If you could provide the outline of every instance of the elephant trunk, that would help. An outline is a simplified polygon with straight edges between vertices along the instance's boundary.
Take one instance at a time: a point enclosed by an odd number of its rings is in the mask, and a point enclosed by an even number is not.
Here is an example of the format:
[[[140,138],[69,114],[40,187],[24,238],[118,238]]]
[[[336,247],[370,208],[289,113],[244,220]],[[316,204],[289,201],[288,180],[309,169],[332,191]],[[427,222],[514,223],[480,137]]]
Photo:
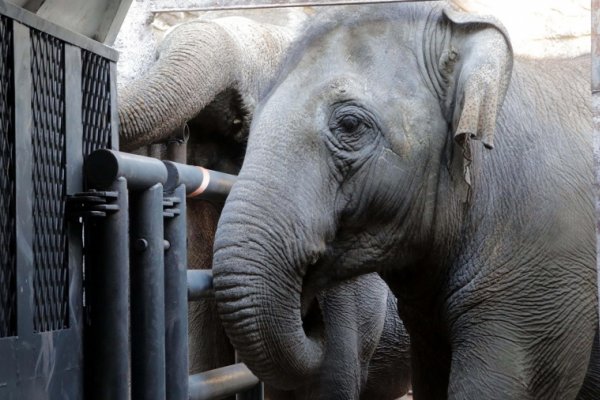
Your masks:
[[[318,253],[317,246],[310,243],[310,234],[297,211],[283,200],[267,199],[263,196],[267,188],[260,184],[242,178],[236,184],[226,203],[216,235],[213,271],[215,292],[219,312],[226,331],[241,358],[259,378],[280,389],[290,390],[307,381],[321,366],[324,350],[322,337],[310,337],[304,330],[301,312],[301,297],[303,281],[302,268]]]
[[[184,24],[177,28],[165,39],[159,60],[155,63],[144,77],[133,82],[119,93],[119,103],[120,143],[122,150],[129,151],[148,144],[164,140],[207,105],[219,93],[232,84],[234,73],[231,66],[236,65],[234,61],[233,43],[225,31],[218,24],[196,22]],[[214,47],[215,43],[232,50],[215,52]]]

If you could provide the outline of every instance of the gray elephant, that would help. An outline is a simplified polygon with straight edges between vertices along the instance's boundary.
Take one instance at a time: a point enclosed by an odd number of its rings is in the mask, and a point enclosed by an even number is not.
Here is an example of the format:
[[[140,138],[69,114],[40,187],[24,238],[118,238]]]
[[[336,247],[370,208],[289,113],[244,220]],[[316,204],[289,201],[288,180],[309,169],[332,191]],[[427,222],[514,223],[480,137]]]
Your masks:
[[[292,36],[281,27],[235,18],[223,21],[187,23],[175,29],[163,43],[160,58],[145,77],[133,83],[122,92],[119,111],[122,149],[131,150],[146,144],[171,138],[174,130],[185,122],[189,128],[188,159],[190,163],[236,174],[243,159],[249,124],[256,100],[281,62]],[[410,382],[409,338],[397,314],[397,303],[387,286],[377,274],[367,274],[335,288],[319,291],[305,302],[303,314],[304,329],[311,332],[325,331],[333,339],[326,342],[323,362],[307,375],[280,391],[269,386],[267,390],[271,399],[394,399],[406,393]],[[190,325],[191,373],[231,363],[232,355],[215,325],[212,301],[208,300],[191,305]],[[212,228],[218,209],[208,204],[189,202],[190,212],[188,222],[189,254],[190,266],[204,266],[212,264],[207,249],[211,242]],[[261,58],[261,62],[252,65],[251,51],[240,52],[250,46]],[[235,35],[238,30],[255,33],[251,37]],[[215,355],[215,348],[226,350]]]
[[[457,13],[439,4],[426,3],[338,8],[315,17],[305,35],[293,46],[278,76],[254,112],[244,164],[224,208],[216,234],[213,272],[217,304],[226,331],[242,358],[263,381],[289,389],[321,367],[329,343],[335,342],[326,318],[321,332],[306,331],[302,316],[306,304],[321,291],[366,273],[379,272],[398,298],[398,311],[410,334],[414,399],[599,399],[597,358],[591,357],[598,328],[591,129],[589,97],[590,58],[542,61],[513,58],[508,35],[494,19]]]

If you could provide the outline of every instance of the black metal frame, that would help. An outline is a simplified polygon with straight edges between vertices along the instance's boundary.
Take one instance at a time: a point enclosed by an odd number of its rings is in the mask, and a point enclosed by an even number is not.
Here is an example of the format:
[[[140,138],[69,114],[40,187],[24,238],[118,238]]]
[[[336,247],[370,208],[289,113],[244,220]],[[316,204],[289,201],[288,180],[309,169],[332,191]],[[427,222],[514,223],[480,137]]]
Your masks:
[[[2,1],[0,7],[1,55],[0,70],[3,88],[0,99],[0,154],[6,174],[0,182],[0,246],[15,257],[0,265],[0,277],[3,281],[0,311],[0,399],[157,399],[198,399],[253,388],[237,398],[262,399],[262,386],[243,364],[188,377],[188,284],[186,229],[186,194],[223,199],[236,178],[227,174],[115,151],[118,143],[116,93],[116,53]]]
[[[131,373],[124,371],[127,363],[124,357],[107,357],[102,351],[88,352],[90,365],[100,365],[91,375],[90,386],[97,387],[111,386],[119,376],[131,376],[131,397],[135,399],[168,399],[173,400],[218,398],[246,390],[238,399],[263,399],[263,392],[258,380],[242,363],[188,377],[188,301],[211,294],[212,275],[205,271],[187,271],[186,218],[186,196],[202,196],[206,198],[225,198],[237,177],[197,167],[109,150],[97,150],[87,157],[85,167],[86,179],[92,190],[74,197],[78,203],[111,190],[119,205],[118,210],[112,209],[111,217],[128,210],[129,217],[122,215],[120,223],[111,224],[111,234],[115,237],[109,241],[102,226],[109,223],[105,202],[93,201],[78,207],[79,215],[88,215],[85,226],[100,236],[97,241],[104,244],[92,248],[86,245],[94,270],[98,268],[98,276],[93,272],[89,307],[94,310],[117,302],[119,309],[90,318],[98,324],[90,331],[98,333],[90,345],[98,349],[119,348],[121,354],[127,354],[127,339],[124,334],[117,339],[106,334],[115,331],[122,332],[131,320]],[[92,399],[127,399],[130,394],[122,384],[117,391],[90,391],[87,395]],[[116,257],[105,247],[115,240],[130,244],[128,260],[126,248]],[[110,298],[107,282],[119,282],[118,299]],[[130,310],[125,309],[129,281]],[[124,271],[131,271],[130,278]],[[108,269],[102,266],[114,266]]]
[[[12,159],[2,159],[8,166],[8,177],[0,194],[8,202],[3,212],[12,214],[2,231],[14,258],[14,264],[2,268],[13,271],[6,295],[16,305],[7,316],[9,327],[0,338],[0,399],[82,399],[84,395],[83,310],[82,226],[78,220],[70,220],[66,218],[67,196],[83,190],[83,139],[87,137],[83,124],[82,78],[97,79],[82,72],[82,51],[95,51],[104,62],[104,73],[110,83],[105,94],[108,105],[99,114],[107,124],[104,142],[96,145],[106,147],[117,143],[116,116],[116,52],[58,27],[5,2],[0,2],[0,17],[4,22],[3,41],[5,46],[3,55],[4,107],[2,133]]]

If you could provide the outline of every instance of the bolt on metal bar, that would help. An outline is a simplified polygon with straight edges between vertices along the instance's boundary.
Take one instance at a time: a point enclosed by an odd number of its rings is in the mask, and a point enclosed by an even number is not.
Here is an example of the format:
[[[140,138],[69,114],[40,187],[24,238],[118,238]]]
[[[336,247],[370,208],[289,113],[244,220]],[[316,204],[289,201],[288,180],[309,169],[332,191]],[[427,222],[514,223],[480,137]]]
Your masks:
[[[233,184],[238,180],[236,176],[195,166],[186,165],[169,161],[163,161],[168,172],[168,176],[165,185],[165,190],[169,191],[183,183],[186,187],[186,192],[188,197],[216,198],[224,199],[229,193]]]
[[[179,201],[178,206],[180,213],[164,220],[164,231],[165,239],[170,244],[164,255],[165,293],[165,323],[166,329],[165,333],[166,359],[166,400],[188,400],[188,319],[187,276],[187,241],[186,218],[185,187],[181,184],[170,196],[178,197]]]
[[[132,379],[131,384],[132,398],[142,400],[164,400],[166,396],[165,345],[165,299],[163,219],[163,187],[159,183],[143,191],[130,193],[130,207],[131,275],[131,359]]]
[[[187,295],[188,301],[197,301],[201,299],[208,298],[214,295],[213,288],[213,278],[211,270],[187,270]]]
[[[346,6],[357,5],[380,4],[411,2],[423,2],[440,1],[438,0],[358,0],[356,1],[311,1],[287,3],[265,4],[228,5],[230,6],[217,5],[204,7],[178,8],[160,9],[151,10],[151,12],[157,14],[162,13],[185,12],[197,12],[220,11],[247,10],[255,10],[281,8],[317,7],[326,6]]]
[[[189,397],[190,400],[209,400],[216,399],[231,395],[252,388],[260,382],[243,363],[240,363],[189,376],[189,386],[190,390]]]

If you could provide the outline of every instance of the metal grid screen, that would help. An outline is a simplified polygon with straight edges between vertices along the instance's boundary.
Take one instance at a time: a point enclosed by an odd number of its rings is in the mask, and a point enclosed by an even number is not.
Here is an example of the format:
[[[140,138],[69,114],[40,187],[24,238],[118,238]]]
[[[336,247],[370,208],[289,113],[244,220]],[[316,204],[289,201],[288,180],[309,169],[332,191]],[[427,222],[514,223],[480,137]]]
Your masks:
[[[83,155],[85,157],[95,150],[102,148],[109,148],[111,145],[110,141],[111,137],[111,105],[110,78],[110,65],[108,60],[98,55],[82,49],[82,109],[83,131]]]
[[[16,335],[16,262],[15,255],[16,251],[15,240],[15,181],[14,110],[13,59],[12,21],[0,15],[0,154],[0,255],[0,316],[0,338]]]
[[[34,257],[34,328],[36,332],[41,332],[68,328],[68,263],[66,247],[67,243],[65,216],[66,176],[65,147],[65,103],[64,42],[42,32],[31,30],[33,96],[32,100],[33,120],[32,144],[33,148],[33,209],[34,231],[33,249]]]

